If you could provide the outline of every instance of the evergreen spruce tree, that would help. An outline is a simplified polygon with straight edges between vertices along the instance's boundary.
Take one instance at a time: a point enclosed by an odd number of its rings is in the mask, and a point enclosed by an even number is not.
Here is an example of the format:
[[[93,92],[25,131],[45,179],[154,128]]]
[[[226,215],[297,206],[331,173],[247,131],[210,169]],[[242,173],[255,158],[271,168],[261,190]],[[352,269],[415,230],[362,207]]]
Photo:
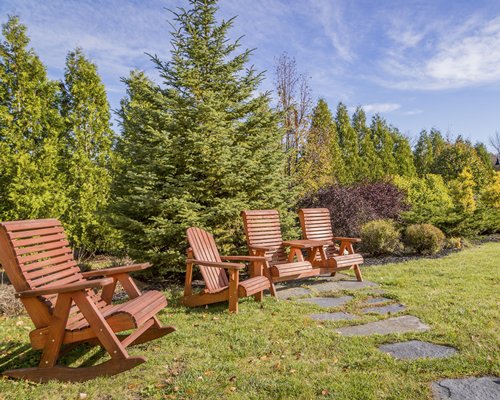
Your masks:
[[[359,152],[360,156],[360,173],[362,180],[373,181],[380,180],[384,175],[384,170],[381,161],[376,152],[370,129],[366,123],[366,115],[362,107],[358,107],[353,115],[352,120],[353,127],[357,134],[360,148]]]
[[[416,171],[413,154],[410,144],[407,138],[400,133],[397,129],[393,129],[394,147],[394,156],[398,175],[410,177],[416,175]]]
[[[216,0],[190,0],[191,10],[182,9],[173,15],[177,26],[173,33],[171,62],[163,61],[156,55],[152,59],[163,80],[162,87],[155,85],[142,74],[134,72],[126,81],[129,96],[121,103],[122,135],[117,147],[122,167],[114,188],[116,202],[114,206],[116,224],[121,229],[132,256],[140,260],[154,261],[162,273],[183,268],[180,263],[186,253],[185,228],[194,225],[206,228],[214,233],[223,252],[234,251],[234,247],[242,243],[242,234],[240,212],[245,209],[274,208],[282,210],[285,222],[291,219],[285,215],[286,205],[294,202],[287,192],[284,174],[284,160],[281,148],[281,133],[277,127],[279,116],[271,110],[269,93],[257,94],[257,89],[264,76],[246,67],[251,54],[249,50],[236,54],[239,44],[228,41],[227,34],[233,23],[233,19],[216,23]]]
[[[336,128],[333,116],[325,100],[320,99],[313,110],[311,126],[307,136],[307,141],[304,147],[302,159],[300,159],[299,170],[301,185],[304,191],[303,195],[333,184],[337,182],[338,178],[344,174],[342,158],[336,132]]]
[[[104,212],[109,202],[111,179],[110,166],[114,133],[111,128],[109,106],[104,86],[98,74],[96,65],[86,59],[81,49],[77,49],[67,55],[62,98],[61,112],[65,120],[64,141],[66,184],[69,206],[64,216],[64,220],[71,240],[76,248],[87,251],[103,250],[110,247],[111,230],[104,218]]]
[[[337,132],[345,168],[345,172],[343,176],[339,178],[339,182],[343,184],[348,184],[362,180],[361,161],[359,155],[358,135],[352,126],[347,108],[343,103],[339,103],[337,109],[335,120],[336,120]]]
[[[394,138],[392,133],[385,120],[377,114],[372,119],[371,129],[376,151],[384,169],[384,175],[394,175],[398,173],[398,169],[394,155]]]
[[[33,50],[28,48],[29,42],[25,26],[21,24],[17,17],[11,17],[2,27],[3,40],[0,44],[0,220],[62,217],[67,204],[64,193],[64,180],[60,170],[61,143],[58,139],[62,126],[57,103],[57,83],[48,79],[45,68]]]
[[[415,148],[414,154],[415,166],[418,174],[422,176],[430,173],[433,168],[434,162],[435,161],[432,141],[428,134],[426,130],[422,130]]]
[[[447,146],[448,144],[446,140],[443,137],[440,131],[434,128],[433,127],[430,131],[429,136],[430,141],[432,145],[432,150],[433,158],[436,159]]]

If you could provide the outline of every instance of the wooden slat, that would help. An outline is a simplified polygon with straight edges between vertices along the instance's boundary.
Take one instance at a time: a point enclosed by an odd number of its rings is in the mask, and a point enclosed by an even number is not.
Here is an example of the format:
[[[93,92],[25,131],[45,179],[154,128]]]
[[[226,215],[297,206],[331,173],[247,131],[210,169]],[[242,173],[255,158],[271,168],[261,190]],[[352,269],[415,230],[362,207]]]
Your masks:
[[[56,249],[69,246],[69,242],[66,240],[62,240],[64,241],[58,240],[60,241],[55,241],[34,246],[23,247],[19,248],[15,248],[15,252],[19,257],[25,254],[38,253],[43,255],[45,251]]]
[[[64,233],[64,230],[62,226],[55,227],[39,229],[27,230],[11,232],[8,233],[9,238],[12,239],[15,244],[17,242],[13,239],[29,238],[35,236],[53,235],[54,234]]]
[[[4,222],[3,224],[6,228],[8,232],[22,231],[26,231],[36,229],[40,229],[57,227],[61,225],[59,221],[55,219],[40,219],[38,220],[28,220],[16,221]]]
[[[51,265],[55,265],[69,260],[73,260],[73,256],[72,253],[67,253],[67,254],[60,256],[47,259],[42,261],[31,263],[25,265],[21,265],[21,270],[24,272],[32,271],[33,270]]]
[[[202,229],[193,227],[188,229],[187,232],[188,240],[193,252],[195,259],[205,261],[221,262],[221,259],[212,235]],[[223,268],[205,267],[200,265],[200,270],[205,281],[206,286],[209,291],[219,290],[228,286],[229,282],[228,281],[227,275]]]
[[[49,258],[54,257],[61,256],[65,254],[69,254],[72,253],[71,249],[67,247],[62,247],[55,250],[53,250],[45,252],[32,255],[24,256],[19,256],[18,259],[20,264],[25,264],[32,261],[41,260],[45,258]]]
[[[77,265],[75,261],[71,260],[60,264],[47,266],[48,267],[38,269],[33,271],[34,272],[27,272],[25,275],[27,280],[32,280],[36,278],[41,276],[50,274],[55,273],[59,271],[73,267],[77,267]]]
[[[65,233],[60,233],[58,234],[54,234],[41,236],[31,237],[27,239],[21,239],[12,241],[14,247],[17,248],[28,246],[36,245],[46,243],[63,240],[67,239]]]

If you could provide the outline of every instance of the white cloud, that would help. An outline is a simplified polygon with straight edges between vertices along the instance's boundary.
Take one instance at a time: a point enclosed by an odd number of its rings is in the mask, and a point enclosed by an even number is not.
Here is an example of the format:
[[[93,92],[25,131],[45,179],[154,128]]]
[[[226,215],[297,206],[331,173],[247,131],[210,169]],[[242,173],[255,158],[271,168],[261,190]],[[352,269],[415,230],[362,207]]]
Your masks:
[[[487,20],[472,16],[460,26],[455,28],[447,26],[429,34],[428,48],[423,48],[420,52],[407,53],[402,49],[392,49],[386,53],[386,58],[380,61],[384,71],[390,78],[382,78],[379,82],[387,86],[403,89],[432,90],[438,90],[468,87],[500,82],[500,21],[500,17]],[[404,39],[404,32],[401,32],[400,39],[407,45],[411,44],[411,38]],[[424,35],[415,37],[415,43],[424,40]]]
[[[372,104],[361,105],[365,112],[370,113],[386,113],[391,112],[397,110],[402,107],[400,106],[402,105],[395,103],[374,103]]]

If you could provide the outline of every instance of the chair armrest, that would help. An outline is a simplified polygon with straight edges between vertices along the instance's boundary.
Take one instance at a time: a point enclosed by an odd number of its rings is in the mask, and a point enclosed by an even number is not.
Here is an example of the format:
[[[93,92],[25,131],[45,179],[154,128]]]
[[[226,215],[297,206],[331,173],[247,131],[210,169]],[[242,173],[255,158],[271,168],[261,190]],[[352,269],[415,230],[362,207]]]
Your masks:
[[[332,244],[333,243],[329,240],[308,240],[305,239],[301,240],[296,240],[284,241],[283,244],[290,247],[302,249],[306,249],[311,248],[323,246]]]
[[[213,262],[200,260],[192,259],[187,259],[186,262],[198,265],[210,267],[215,267],[222,268],[230,270],[240,270],[245,268],[244,264],[235,263],[223,262]]]
[[[81,274],[86,278],[100,276],[111,276],[119,274],[128,273],[136,271],[144,270],[152,266],[148,263],[143,263],[141,264],[136,264],[107,268],[102,269],[84,272]]]
[[[81,282],[72,283],[61,286],[55,286],[44,288],[28,290],[17,293],[16,296],[20,298],[33,297],[45,295],[66,293],[82,291],[82,290],[105,286],[113,283],[113,278],[101,278],[101,279],[81,281]]]
[[[243,256],[238,255],[234,256],[221,256],[221,259],[223,260],[232,261],[230,260],[237,261],[266,261],[267,259],[266,257],[262,256]]]
[[[361,239],[359,238],[340,237],[334,237],[333,240],[338,241],[344,241],[348,242],[357,243],[361,242]]]

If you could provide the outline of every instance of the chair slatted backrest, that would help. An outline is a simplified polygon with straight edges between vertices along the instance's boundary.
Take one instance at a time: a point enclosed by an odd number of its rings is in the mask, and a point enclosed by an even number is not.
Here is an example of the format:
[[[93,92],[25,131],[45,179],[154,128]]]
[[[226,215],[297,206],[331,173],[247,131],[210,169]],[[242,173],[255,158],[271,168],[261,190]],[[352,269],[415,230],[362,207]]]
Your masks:
[[[55,219],[16,221],[0,223],[0,262],[17,292],[31,289],[44,288],[72,283],[84,280],[74,259],[73,254],[61,223]],[[50,312],[54,305],[55,295],[36,298],[22,299],[37,328],[49,324]]]
[[[201,228],[192,227],[187,229],[187,238],[195,259],[201,261],[218,262],[222,262],[214,239],[212,235]],[[216,291],[229,285],[227,274],[223,268],[213,267],[207,267],[200,265],[199,267],[208,290],[211,291]]]
[[[266,256],[271,257],[270,265],[287,262],[287,255],[284,248],[280,224],[279,214],[277,210],[246,210],[241,213],[243,219],[247,244],[251,248],[255,246],[274,247],[275,249],[266,252]]]
[[[330,211],[326,208],[305,208],[299,210],[299,217],[302,231],[303,239],[312,240],[332,240],[334,237],[331,224]]]

